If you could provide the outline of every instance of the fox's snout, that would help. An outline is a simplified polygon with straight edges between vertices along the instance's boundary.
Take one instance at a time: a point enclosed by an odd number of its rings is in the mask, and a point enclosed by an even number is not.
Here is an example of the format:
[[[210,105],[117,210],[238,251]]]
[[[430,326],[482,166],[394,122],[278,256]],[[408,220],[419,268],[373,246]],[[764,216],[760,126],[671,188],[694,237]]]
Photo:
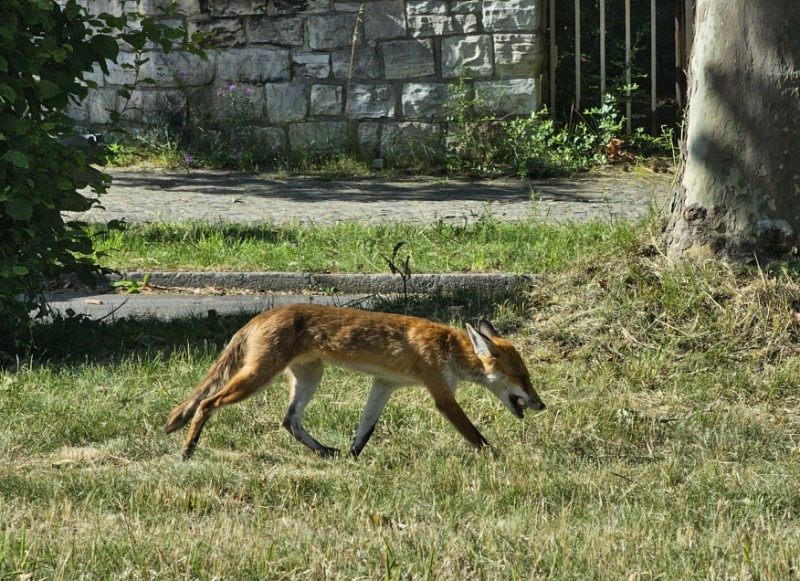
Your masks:
[[[536,396],[529,396],[525,398],[518,398],[518,404],[523,408],[527,408],[536,411],[540,411],[546,408],[545,404]]]
[[[537,400],[533,402],[533,405],[529,406],[532,409],[536,411],[540,411],[545,410],[546,406],[541,400]]]
[[[536,411],[544,410],[546,406],[536,395],[532,396],[526,393],[506,393],[498,396],[517,419],[523,419],[526,410],[529,409]]]

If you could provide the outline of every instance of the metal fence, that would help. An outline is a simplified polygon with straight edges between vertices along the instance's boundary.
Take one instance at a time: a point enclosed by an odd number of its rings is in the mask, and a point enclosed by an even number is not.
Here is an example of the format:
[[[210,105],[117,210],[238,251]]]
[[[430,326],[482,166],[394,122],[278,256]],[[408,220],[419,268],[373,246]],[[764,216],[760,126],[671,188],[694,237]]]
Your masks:
[[[678,108],[683,109],[686,88],[685,71],[694,31],[695,0],[628,0],[624,0],[624,33],[626,86],[631,86],[632,26],[631,10],[633,3],[640,12],[646,9],[645,3],[649,3],[650,33],[649,37],[650,67],[649,75],[650,113],[655,131],[658,94],[664,94],[664,88],[657,85],[659,76],[657,52],[659,48],[657,33],[657,5],[663,9],[665,3],[674,4],[674,24],[675,70],[674,97]],[[601,102],[607,90],[607,0],[584,1],[584,10],[595,10],[599,3],[599,13],[595,20],[599,27],[599,88]],[[549,0],[549,105],[552,113],[560,106],[557,102],[558,72],[558,53],[556,29],[557,1]],[[583,95],[582,46],[582,32],[581,28],[582,12],[581,0],[574,0],[574,62],[575,88],[572,107],[579,112]],[[630,133],[632,114],[630,97],[626,101],[626,130]],[[597,46],[588,47],[584,45],[585,50],[597,51]],[[562,4],[570,0],[558,0]]]

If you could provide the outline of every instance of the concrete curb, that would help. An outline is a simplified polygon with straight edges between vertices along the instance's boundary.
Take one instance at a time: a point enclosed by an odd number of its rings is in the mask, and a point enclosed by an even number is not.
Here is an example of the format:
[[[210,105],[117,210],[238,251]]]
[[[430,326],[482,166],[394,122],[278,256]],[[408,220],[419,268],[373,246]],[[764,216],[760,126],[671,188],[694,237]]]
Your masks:
[[[270,292],[333,292],[349,294],[392,293],[403,292],[403,281],[399,275],[383,274],[326,274],[275,272],[137,272],[103,277],[106,284],[123,279],[140,282],[149,274],[149,284],[164,288],[197,288],[210,287]],[[451,292],[469,289],[501,294],[524,290],[536,284],[539,275],[485,274],[472,274],[452,273],[448,274],[413,274],[408,281],[408,292],[415,293]]]

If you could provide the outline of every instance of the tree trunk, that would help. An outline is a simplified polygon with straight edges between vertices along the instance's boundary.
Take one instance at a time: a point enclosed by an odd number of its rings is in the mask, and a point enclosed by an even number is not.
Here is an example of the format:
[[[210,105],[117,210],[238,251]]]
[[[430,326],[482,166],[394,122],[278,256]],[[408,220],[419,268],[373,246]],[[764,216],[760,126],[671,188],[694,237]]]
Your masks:
[[[702,259],[709,258],[743,260],[795,250],[800,244],[800,66],[800,0],[698,0],[694,43],[689,68],[689,89],[681,167],[673,196],[671,219],[666,232],[668,255],[675,259]]]

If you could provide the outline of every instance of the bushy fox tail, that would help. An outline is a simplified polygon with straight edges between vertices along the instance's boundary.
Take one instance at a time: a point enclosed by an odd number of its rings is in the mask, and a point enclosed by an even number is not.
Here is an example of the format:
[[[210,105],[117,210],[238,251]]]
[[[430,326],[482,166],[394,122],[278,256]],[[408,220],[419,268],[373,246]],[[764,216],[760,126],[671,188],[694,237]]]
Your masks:
[[[243,329],[234,335],[230,342],[223,352],[194,390],[187,398],[170,412],[165,424],[165,432],[169,434],[181,428],[192,419],[200,402],[218,392],[241,367],[245,350],[244,346],[247,332]]]

